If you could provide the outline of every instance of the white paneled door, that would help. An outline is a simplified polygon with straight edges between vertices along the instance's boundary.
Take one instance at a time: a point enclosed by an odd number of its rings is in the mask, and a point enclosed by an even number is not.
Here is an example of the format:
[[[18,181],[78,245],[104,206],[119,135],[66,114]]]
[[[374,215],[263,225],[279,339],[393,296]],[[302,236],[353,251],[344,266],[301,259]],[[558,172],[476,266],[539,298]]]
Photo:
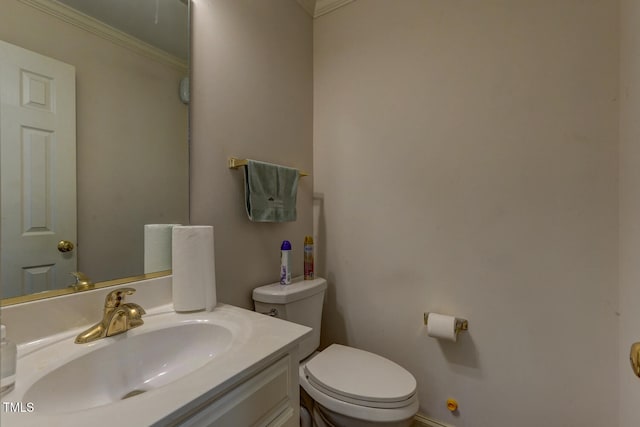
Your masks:
[[[73,281],[69,274],[77,269],[76,250],[71,250],[69,245],[58,247],[61,240],[76,244],[76,123],[75,100],[75,67],[5,42],[0,41],[0,201],[1,223],[0,235],[1,243],[0,286],[2,299],[11,297],[64,287]]]

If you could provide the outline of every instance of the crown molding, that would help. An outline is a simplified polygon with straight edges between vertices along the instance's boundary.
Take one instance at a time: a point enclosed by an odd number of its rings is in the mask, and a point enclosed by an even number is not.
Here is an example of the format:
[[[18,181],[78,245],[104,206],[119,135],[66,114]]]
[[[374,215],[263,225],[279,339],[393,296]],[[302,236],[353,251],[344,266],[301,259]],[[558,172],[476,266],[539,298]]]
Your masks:
[[[317,18],[323,15],[331,12],[356,0],[296,0],[303,8],[310,15],[314,18]]]
[[[315,10],[315,6],[316,0],[296,0],[308,14],[312,17],[314,16]]]
[[[22,3],[93,34],[97,36],[149,58],[186,72],[188,65],[186,61],[127,34],[100,21],[54,0],[17,0]]]
[[[316,0],[314,19],[333,11],[356,0]]]

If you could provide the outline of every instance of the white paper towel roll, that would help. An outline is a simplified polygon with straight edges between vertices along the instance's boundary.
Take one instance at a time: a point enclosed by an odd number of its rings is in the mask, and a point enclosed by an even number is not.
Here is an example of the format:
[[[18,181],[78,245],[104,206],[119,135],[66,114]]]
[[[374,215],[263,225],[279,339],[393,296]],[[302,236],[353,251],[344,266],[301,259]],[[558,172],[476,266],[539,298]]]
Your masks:
[[[427,332],[428,336],[440,339],[450,340],[455,342],[457,340],[456,327],[456,318],[453,316],[444,315],[435,313],[428,313]]]
[[[180,224],[146,224],[144,227],[144,274],[167,270],[172,268],[171,254],[172,250],[172,228]]]
[[[211,311],[216,305],[216,293],[213,226],[175,226],[172,232],[172,265],[173,283],[172,287],[174,310],[179,311],[191,311],[204,310]]]

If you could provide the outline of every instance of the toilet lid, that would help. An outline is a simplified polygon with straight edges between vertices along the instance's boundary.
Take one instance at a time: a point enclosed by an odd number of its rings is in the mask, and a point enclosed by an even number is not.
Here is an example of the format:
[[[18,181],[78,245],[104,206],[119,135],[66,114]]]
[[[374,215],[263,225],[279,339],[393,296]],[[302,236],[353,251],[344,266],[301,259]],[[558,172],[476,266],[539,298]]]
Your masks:
[[[414,395],[416,390],[416,382],[414,377],[405,369],[393,362],[376,354],[337,344],[333,344],[311,359],[304,367],[305,374],[312,385],[333,397],[348,402],[365,406],[385,408],[401,407],[407,405],[406,401]]]

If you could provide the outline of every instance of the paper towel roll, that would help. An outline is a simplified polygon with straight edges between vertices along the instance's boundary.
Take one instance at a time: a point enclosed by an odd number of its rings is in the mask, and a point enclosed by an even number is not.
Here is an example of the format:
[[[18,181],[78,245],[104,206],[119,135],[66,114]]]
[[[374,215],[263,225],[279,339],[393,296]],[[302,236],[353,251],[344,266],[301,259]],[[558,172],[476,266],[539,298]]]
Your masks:
[[[211,311],[217,303],[216,294],[214,248],[214,241],[213,226],[175,226],[172,231],[172,270],[173,278],[172,282],[173,302],[175,311],[191,311],[204,310]]]
[[[180,224],[146,224],[144,227],[144,274],[167,270],[172,268],[171,254],[172,250],[172,228]]]
[[[428,336],[440,339],[450,340],[455,342],[457,340],[456,325],[456,318],[453,316],[444,315],[435,313],[428,313],[427,332]]]

